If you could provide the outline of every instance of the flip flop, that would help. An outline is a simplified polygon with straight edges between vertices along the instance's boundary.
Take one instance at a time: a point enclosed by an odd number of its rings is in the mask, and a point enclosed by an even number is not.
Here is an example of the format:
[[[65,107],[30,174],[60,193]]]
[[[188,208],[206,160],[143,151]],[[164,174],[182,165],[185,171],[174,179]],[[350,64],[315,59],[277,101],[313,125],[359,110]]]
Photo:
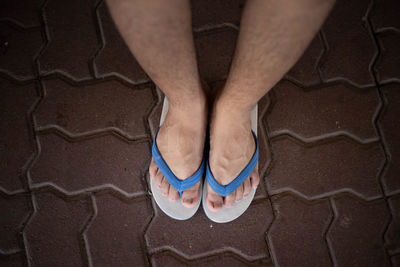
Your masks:
[[[153,159],[161,172],[173,188],[179,192],[180,197],[182,196],[182,192],[194,186],[198,182],[203,180],[205,161],[204,158],[199,168],[192,176],[185,180],[180,180],[175,176],[162,157],[157,147],[156,140],[158,133],[158,129],[153,140],[152,153]],[[154,182],[154,179],[150,179],[150,185],[153,197],[155,201],[162,211],[170,217],[177,220],[186,220],[192,217],[196,212],[200,206],[201,198],[199,197],[198,203],[192,208],[188,208],[182,205],[181,200],[174,201],[170,201],[167,197],[163,196],[161,192]],[[165,119],[169,105],[168,99],[165,96],[160,123],[160,127]],[[201,182],[199,190],[201,197],[202,183]]]
[[[206,167],[206,177],[203,188],[202,203],[203,208],[206,215],[209,219],[217,223],[226,223],[235,220],[245,212],[251,203],[254,197],[256,190],[252,188],[248,196],[244,198],[238,202],[234,202],[233,206],[229,207],[230,208],[223,206],[220,211],[214,212],[207,208],[205,201],[207,194],[207,189],[208,183],[217,195],[225,197],[235,191],[249,176],[252,172],[256,166],[258,162],[259,150],[257,138],[257,104],[253,109],[251,113],[251,120],[252,132],[256,146],[256,150],[253,156],[248,164],[236,178],[229,184],[224,186],[219,184],[218,183],[213,176],[207,160]]]

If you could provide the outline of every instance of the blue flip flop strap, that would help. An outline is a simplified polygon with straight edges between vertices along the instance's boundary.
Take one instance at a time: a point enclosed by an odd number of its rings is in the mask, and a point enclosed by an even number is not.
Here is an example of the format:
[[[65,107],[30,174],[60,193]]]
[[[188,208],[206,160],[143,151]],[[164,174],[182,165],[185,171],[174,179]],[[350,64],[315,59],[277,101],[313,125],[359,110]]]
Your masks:
[[[156,139],[158,134],[159,128],[156,133],[153,141],[152,152],[153,159],[156,164],[163,175],[174,189],[179,192],[181,197],[182,192],[194,186],[198,182],[202,179],[204,172],[205,159],[203,159],[199,169],[195,172],[192,176],[185,180],[179,180],[174,174],[163,159],[159,151],[156,143]]]
[[[232,193],[248,178],[255,168],[257,164],[259,156],[259,148],[257,138],[254,132],[252,131],[256,146],[256,150],[253,156],[248,164],[236,178],[230,183],[226,185],[220,185],[215,179],[211,172],[208,162],[207,161],[206,168],[206,176],[208,183],[215,193],[224,197],[228,196]]]

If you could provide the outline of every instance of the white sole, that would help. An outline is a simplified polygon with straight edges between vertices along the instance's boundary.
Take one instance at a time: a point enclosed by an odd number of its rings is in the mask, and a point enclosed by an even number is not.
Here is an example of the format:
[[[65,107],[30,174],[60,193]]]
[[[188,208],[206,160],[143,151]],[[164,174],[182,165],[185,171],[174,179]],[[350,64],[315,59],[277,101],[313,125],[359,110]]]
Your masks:
[[[221,210],[214,212],[208,209],[206,205],[205,201],[207,194],[207,188],[208,184],[206,180],[205,181],[203,187],[202,199],[202,203],[203,209],[207,217],[211,220],[217,223],[226,223],[232,221],[236,219],[240,216],[247,210],[251,203],[254,197],[256,190],[251,188],[249,195],[238,202],[234,202],[233,206],[229,207],[222,206]],[[252,129],[257,136],[257,119],[258,105],[255,105],[251,113],[251,123]]]
[[[160,190],[155,184],[153,179],[150,179],[150,186],[153,197],[155,201],[158,206],[165,214],[174,219],[179,220],[186,220],[192,217],[197,211],[200,205],[201,199],[200,197],[196,205],[192,208],[188,208],[182,205],[180,197],[177,201],[170,201],[167,197],[163,196]],[[164,100],[162,112],[160,120],[160,127],[165,119],[166,115],[168,111],[169,103],[167,98],[165,96]],[[200,192],[200,196],[202,195],[202,181],[199,188]]]

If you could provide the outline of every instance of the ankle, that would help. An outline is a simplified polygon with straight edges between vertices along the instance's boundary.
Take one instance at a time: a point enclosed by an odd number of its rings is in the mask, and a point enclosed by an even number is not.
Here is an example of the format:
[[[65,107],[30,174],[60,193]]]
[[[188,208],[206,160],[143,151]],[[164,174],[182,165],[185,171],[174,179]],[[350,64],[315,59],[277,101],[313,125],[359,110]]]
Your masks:
[[[242,101],[237,101],[233,98],[228,99],[224,97],[221,97],[215,101],[214,104],[213,109],[215,114],[218,115],[222,115],[225,117],[227,116],[235,118],[239,120],[242,119],[247,119],[250,115],[251,111],[254,106],[253,104],[247,104]]]

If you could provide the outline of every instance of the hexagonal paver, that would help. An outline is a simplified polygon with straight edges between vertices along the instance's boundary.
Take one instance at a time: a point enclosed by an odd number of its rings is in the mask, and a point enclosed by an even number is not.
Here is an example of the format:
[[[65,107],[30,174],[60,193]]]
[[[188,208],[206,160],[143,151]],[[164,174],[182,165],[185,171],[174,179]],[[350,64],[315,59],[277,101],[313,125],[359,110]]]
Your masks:
[[[400,167],[400,133],[399,129],[400,125],[400,107],[398,104],[400,100],[400,83],[384,86],[382,90],[387,100],[387,105],[383,115],[379,122],[383,131],[384,138],[386,142],[388,151],[390,155],[390,159],[386,173],[385,172],[383,176],[383,180],[385,188],[388,193],[392,193],[400,190],[400,181],[399,177]]]
[[[151,251],[166,248],[172,248],[190,257],[215,251],[228,250],[233,250],[251,260],[268,257],[268,251],[264,233],[272,220],[272,212],[267,199],[263,199],[252,203],[246,213],[234,221],[226,224],[218,224],[211,221],[206,217],[201,209],[190,219],[186,221],[176,221],[166,216],[163,212],[158,209],[156,215],[148,229],[146,234],[146,238]]]
[[[362,195],[365,198],[375,198],[382,195],[379,184],[378,177],[379,171],[385,160],[384,154],[380,145],[376,143],[369,145],[360,145],[347,138],[307,147],[296,143],[296,141],[289,138],[279,138],[272,141],[272,145],[274,157],[271,170],[266,179],[267,184],[269,184],[270,193],[278,193],[282,191],[291,190],[299,192],[307,197],[318,197],[333,194],[339,190],[350,190]]]
[[[386,204],[384,200],[379,200],[367,203],[349,196],[334,197],[335,212],[336,216],[330,229],[327,235],[328,241],[330,243],[335,260],[338,266],[387,266],[389,260],[386,259],[383,244],[383,232],[389,220],[389,213]]]
[[[305,91],[291,83],[283,81],[273,88],[274,97],[274,104],[270,114],[266,118],[269,130],[269,135],[276,135],[288,132],[306,139],[310,139],[317,138],[324,135],[338,134],[344,132],[363,140],[377,139],[378,138],[373,121],[376,111],[379,106],[379,98],[377,88],[363,89],[361,90],[345,84],[332,85],[317,89]]]
[[[94,189],[100,187],[105,187],[114,186],[128,193],[138,193],[143,192],[143,187],[142,183],[143,175],[143,170],[148,168],[146,166],[150,156],[150,146],[148,142],[144,141],[140,141],[128,143],[115,136],[108,135],[78,142],[70,142],[54,134],[48,134],[38,137],[41,148],[41,152],[39,157],[30,172],[32,181],[35,184],[46,183],[50,182],[68,191],[79,191],[88,188]]]
[[[1,235],[0,244],[0,251],[6,252],[9,251],[17,251],[22,249],[20,245],[22,238],[20,234],[24,224],[28,218],[31,212],[30,198],[29,194],[21,194],[10,196],[0,194],[0,237]]]
[[[93,266],[145,266],[147,261],[146,256],[146,251],[142,239],[143,232],[152,215],[150,202],[143,198],[126,201],[122,201],[115,197],[107,194],[108,195],[100,195],[96,196],[97,210],[97,215],[87,231],[87,237],[89,245]]]
[[[85,263],[85,250],[81,233],[92,212],[87,198],[82,198],[70,200],[66,200],[63,196],[52,193],[35,194],[36,204],[36,212],[24,230],[29,250],[29,260],[32,265],[37,266],[58,266],[67,264],[71,266],[79,266]]]
[[[96,0],[73,0],[66,2],[59,0],[47,1],[44,7],[44,12],[48,28],[49,42],[42,54],[39,58],[41,74],[47,74],[57,71],[65,73],[77,79],[87,78],[90,77],[89,68],[89,60],[93,55],[99,46],[96,35],[96,29],[94,24],[95,20],[93,16]]]
[[[227,77],[234,52],[236,44],[237,34],[237,30],[227,27],[198,33],[195,33],[195,43],[200,76],[208,82],[211,82],[224,79]]]
[[[0,253],[0,264],[1,266],[14,267],[19,267],[26,266],[26,261],[22,254],[23,253],[14,253],[16,254],[6,255],[1,255]]]
[[[381,48],[381,54],[375,66],[378,76],[380,82],[384,82],[386,81],[395,79],[400,80],[400,53],[398,52],[400,45],[400,33],[392,31],[386,31],[378,34],[377,37],[378,41]]]
[[[153,104],[153,94],[151,88],[133,89],[114,81],[104,82],[90,85],[74,86],[60,80],[44,81],[46,96],[35,113],[38,129],[46,128],[54,126],[60,127],[65,130],[74,135],[78,135],[90,132],[109,129],[118,131],[122,134],[130,138],[142,137],[147,135],[146,130],[146,116]]]
[[[21,189],[26,182],[26,178],[24,172],[24,167],[34,152],[34,146],[32,134],[32,129],[30,129],[30,121],[28,112],[38,99],[35,84],[21,85],[14,84],[6,80],[0,79],[0,166],[0,186],[9,191]]]
[[[325,238],[325,232],[333,217],[328,200],[321,201],[307,202],[291,195],[277,196],[272,198],[274,209],[277,216],[268,232],[268,237],[270,241],[270,246],[275,258],[276,264],[280,266],[294,266],[300,263],[305,266],[330,266],[331,262],[328,249]]]
[[[24,29],[17,25],[4,21],[0,21],[0,72],[5,72],[10,74],[16,78],[25,80],[34,78],[35,74],[34,67],[34,58],[39,51],[42,44],[42,39],[41,32],[39,28]],[[29,39],[29,42],[25,41]]]
[[[328,45],[328,49],[321,63],[322,76],[324,80],[330,80],[340,78],[345,78],[356,84],[361,86],[374,85],[374,80],[369,70],[369,66],[377,52],[373,39],[367,28],[364,18],[367,12],[370,2],[363,0],[348,1],[344,0],[338,0],[323,26],[323,31],[325,34]]]
[[[100,51],[94,61],[96,68],[97,76],[101,77],[116,74],[128,79],[132,82],[136,83],[149,80],[146,74],[142,69],[130,51],[115,26],[107,8],[105,1],[99,5],[98,13],[102,29],[102,37],[104,42],[104,46]]]

